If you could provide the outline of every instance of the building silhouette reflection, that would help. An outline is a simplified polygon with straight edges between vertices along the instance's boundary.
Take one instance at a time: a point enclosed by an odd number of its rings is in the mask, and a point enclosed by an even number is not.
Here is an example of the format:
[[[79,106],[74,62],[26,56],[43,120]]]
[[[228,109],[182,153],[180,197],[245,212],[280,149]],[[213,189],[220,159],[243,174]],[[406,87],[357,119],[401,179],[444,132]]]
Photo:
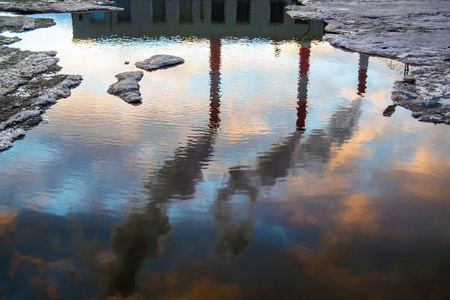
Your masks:
[[[124,9],[123,11],[110,13],[104,12],[97,12],[86,14],[73,13],[73,39],[89,39],[107,36],[150,37],[170,36],[208,38],[215,37],[220,38],[227,37],[250,38],[261,37],[275,40],[296,39],[321,39],[324,29],[323,22],[315,21],[300,22],[287,16],[283,7],[296,1],[263,0],[136,0],[116,0],[115,5]]]
[[[274,185],[278,179],[286,177],[290,169],[299,164],[305,165],[312,160],[326,161],[330,155],[332,147],[348,139],[353,133],[358,124],[361,100],[355,100],[349,108],[342,108],[331,117],[327,128],[313,133],[306,137],[303,132],[306,128],[311,41],[322,37],[324,30],[324,22],[294,20],[285,16],[284,8],[286,1],[267,0],[263,1],[249,0],[166,0],[117,0],[116,4],[124,8],[123,12],[105,13],[94,13],[87,15],[73,14],[74,39],[79,39],[105,36],[154,37],[166,36],[195,37],[209,40],[209,77],[210,81],[209,108],[209,121],[187,138],[186,144],[175,149],[172,155],[142,179],[147,197],[146,211],[128,215],[116,227],[115,234],[111,240],[111,247],[119,260],[110,280],[109,295],[132,296],[136,286],[135,278],[146,260],[159,258],[162,239],[171,231],[168,217],[161,204],[176,199],[182,200],[194,198],[198,183],[203,181],[203,170],[212,158],[220,126],[222,45],[222,39],[229,37],[246,38],[268,38],[275,44],[284,40],[296,40],[299,46],[299,72],[297,96],[297,112],[296,131],[275,144],[258,158],[256,167],[237,166],[229,169],[228,180],[224,188],[218,190],[214,208],[214,216],[222,234],[215,246],[215,253],[220,256],[237,256],[245,252],[252,239],[253,229],[253,208],[239,220],[233,214],[233,208],[229,201],[235,194],[246,194],[252,203],[256,202],[261,187]],[[367,63],[362,59],[360,65],[358,92],[364,93],[366,89]],[[150,232],[141,229],[149,227],[155,229]]]

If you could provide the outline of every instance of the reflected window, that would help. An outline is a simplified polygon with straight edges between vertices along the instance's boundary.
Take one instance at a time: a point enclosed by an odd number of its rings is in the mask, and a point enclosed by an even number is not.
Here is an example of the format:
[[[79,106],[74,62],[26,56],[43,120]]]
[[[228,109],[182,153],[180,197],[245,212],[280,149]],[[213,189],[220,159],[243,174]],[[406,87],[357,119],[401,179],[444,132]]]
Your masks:
[[[166,1],[164,0],[153,0],[152,5],[152,17],[153,23],[165,23],[166,21]]]
[[[308,25],[309,21],[310,20],[296,19],[294,20],[294,24],[307,25]]]
[[[131,22],[131,13],[130,0],[117,0],[117,7],[120,7],[124,9],[125,10],[119,11],[117,13],[117,21],[120,22]]]
[[[214,23],[224,23],[225,21],[225,0],[212,0],[211,3],[211,22]]]
[[[283,23],[284,21],[285,8],[287,4],[286,1],[282,0],[271,0],[270,3],[270,23]]]
[[[202,0],[200,0],[200,18],[203,23],[205,17],[204,8],[204,1]]]
[[[249,23],[250,21],[250,0],[237,0],[236,11],[236,22],[239,23]]]
[[[101,11],[90,12],[90,21],[93,23],[101,23],[105,21],[105,12]],[[83,15],[81,14],[78,15],[81,16],[82,16]],[[81,21],[82,19],[82,17],[81,17]]]
[[[179,0],[179,22],[182,23],[193,23],[193,1],[191,0]]]

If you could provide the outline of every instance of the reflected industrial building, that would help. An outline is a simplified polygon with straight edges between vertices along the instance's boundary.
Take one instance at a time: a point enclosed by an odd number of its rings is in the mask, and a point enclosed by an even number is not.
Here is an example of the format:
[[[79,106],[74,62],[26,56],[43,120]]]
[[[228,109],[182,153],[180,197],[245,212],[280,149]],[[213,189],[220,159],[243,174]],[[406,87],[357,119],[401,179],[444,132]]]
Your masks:
[[[125,10],[111,13],[103,12],[95,12],[88,14],[73,13],[73,31],[75,39],[97,38],[104,36],[152,37],[169,36],[209,38],[227,37],[250,38],[260,37],[275,40],[294,39],[321,39],[324,31],[324,23],[319,21],[307,21],[292,19],[285,12],[285,5],[294,4],[294,0],[287,1],[273,0],[116,0],[115,5]]]

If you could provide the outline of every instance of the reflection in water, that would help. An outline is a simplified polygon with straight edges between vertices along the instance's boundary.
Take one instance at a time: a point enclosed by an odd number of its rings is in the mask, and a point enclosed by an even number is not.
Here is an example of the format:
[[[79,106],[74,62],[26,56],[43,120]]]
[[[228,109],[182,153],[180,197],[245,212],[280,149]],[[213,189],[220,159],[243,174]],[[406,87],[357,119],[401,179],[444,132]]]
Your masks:
[[[155,23],[165,23],[166,21],[166,1],[164,0],[153,0],[152,3],[152,22]]]
[[[117,6],[123,8],[123,10],[117,12],[117,23],[128,22],[126,23],[131,22],[132,17],[131,16],[131,10],[130,1],[128,0],[117,0]]]
[[[250,9],[251,1],[249,0],[237,0],[236,7],[236,22],[241,23],[249,23],[250,21]]]
[[[228,0],[153,0],[149,2],[142,0],[121,0],[115,4],[125,9],[121,12],[107,13],[100,15],[96,13],[91,13],[89,18],[80,18],[80,14],[72,14],[74,39],[97,38],[107,36],[149,37],[172,36],[179,36],[188,38],[193,36],[205,38],[216,37],[228,37],[253,38],[257,37],[270,38],[276,40],[290,39],[295,38],[320,39],[324,31],[324,23],[317,21],[301,21],[286,17],[284,7],[288,4],[293,4],[280,0]],[[150,21],[147,11],[150,11]]]
[[[369,60],[369,56],[366,54],[360,54],[359,64],[358,83],[358,95],[359,95],[363,96],[366,91],[367,77],[368,64]]]
[[[225,21],[225,0],[211,0],[211,22],[214,23],[224,23]]]
[[[274,145],[268,151],[257,157],[256,168],[238,166],[230,168],[228,180],[225,187],[218,191],[217,203],[215,207],[215,215],[218,225],[223,231],[221,238],[216,248],[216,252],[222,256],[228,251],[234,257],[245,251],[252,238],[253,223],[252,218],[253,205],[250,213],[246,219],[237,224],[230,218],[233,214],[230,210],[230,205],[225,204],[236,194],[245,194],[252,203],[258,199],[258,194],[262,187],[275,185],[277,181],[287,176],[290,170],[298,166],[306,167],[315,161],[322,163],[328,163],[333,147],[338,147],[351,137],[357,129],[361,111],[361,98],[353,101],[349,107],[341,108],[331,116],[328,126],[322,130],[317,130],[306,138],[302,132],[295,132]]]
[[[182,23],[191,24],[193,21],[193,16],[192,12],[193,8],[193,0],[181,0],[178,2],[179,8],[179,22]]]
[[[284,9],[287,5],[286,1],[282,0],[271,0],[270,3],[270,23],[283,23],[284,21],[284,17],[285,13]]]
[[[182,199],[190,199],[195,192],[195,187],[203,178],[202,169],[206,167],[214,151],[214,145],[220,123],[220,76],[221,54],[221,41],[213,38],[210,42],[210,116],[207,128],[200,129],[200,133],[195,134],[189,138],[186,145],[176,149],[173,156],[165,161],[163,165],[154,172],[150,177],[145,179],[145,187],[149,190],[150,201],[161,202],[170,201],[173,196]]]
[[[127,297],[135,293],[136,283],[136,277],[146,259],[155,259],[159,257],[162,245],[161,241],[170,231],[169,219],[161,210],[158,203],[165,202],[176,196],[182,199],[188,199],[193,196],[197,183],[202,180],[202,170],[206,165],[214,150],[214,144],[220,122],[220,76],[221,54],[221,40],[210,40],[210,120],[207,128],[201,134],[195,135],[188,141],[187,146],[176,149],[174,155],[165,162],[162,167],[152,174],[145,185],[149,192],[149,202],[145,214],[137,213],[127,216],[115,229],[115,234],[111,240],[111,246],[118,260],[117,267],[110,281],[109,294]]]
[[[209,125],[211,129],[215,129],[219,128],[220,120],[219,113],[220,115],[220,80],[221,50],[221,39],[211,39],[210,42],[210,121]]]
[[[296,126],[298,131],[305,131],[305,122],[307,111],[307,99],[308,79],[310,52],[310,42],[305,42],[301,45],[300,52],[300,60],[299,77],[297,102],[298,106],[297,111],[297,122]]]
[[[448,176],[450,163],[447,131],[411,120],[404,110],[386,102],[397,74],[373,57],[369,69],[367,56],[341,52],[313,40],[323,33],[323,23],[291,19],[276,12],[285,1],[133,0],[123,14],[73,14],[74,38],[115,35],[110,39],[72,42],[70,32],[66,34],[73,52],[58,49],[63,67],[84,72],[85,82],[69,101],[61,102],[49,111],[49,124],[35,128],[24,140],[0,156],[0,176],[5,182],[0,188],[0,295],[8,299],[280,299],[444,299],[450,296],[449,271],[450,212]],[[188,58],[182,67],[145,74],[141,87],[148,98],[140,107],[129,107],[107,98],[105,90],[116,71],[135,67],[123,64],[123,52],[135,57],[173,50]],[[153,39],[117,39],[120,35],[156,37]],[[158,38],[179,34],[193,39]],[[263,39],[238,39],[242,37],[259,37]],[[101,71],[91,71],[90,64]]]
[[[157,204],[150,202],[144,212],[130,214],[118,225],[116,225],[114,234],[111,240],[111,247],[116,257],[117,261],[113,270],[109,284],[108,291],[108,295],[116,295],[126,297],[131,295],[135,292],[136,286],[136,278],[144,263],[148,259],[156,259],[160,257],[163,245],[163,241],[170,231],[169,219]]]

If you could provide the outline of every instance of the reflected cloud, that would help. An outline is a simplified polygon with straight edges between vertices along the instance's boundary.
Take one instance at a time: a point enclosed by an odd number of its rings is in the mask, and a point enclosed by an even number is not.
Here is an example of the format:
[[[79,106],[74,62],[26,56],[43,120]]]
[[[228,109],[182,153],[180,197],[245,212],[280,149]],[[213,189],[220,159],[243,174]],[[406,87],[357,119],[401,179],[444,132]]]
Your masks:
[[[0,210],[0,238],[7,234],[11,231],[15,230],[13,223],[13,222],[17,215],[17,210],[16,208],[12,208],[8,210]]]
[[[213,280],[215,279],[195,276],[191,276],[188,274],[181,274],[174,271],[170,271],[162,274],[155,274],[141,284],[143,287],[142,295],[153,295],[153,299],[158,300],[194,299],[202,300],[219,299],[228,300],[237,299],[240,291],[239,287],[231,283],[225,283]]]

